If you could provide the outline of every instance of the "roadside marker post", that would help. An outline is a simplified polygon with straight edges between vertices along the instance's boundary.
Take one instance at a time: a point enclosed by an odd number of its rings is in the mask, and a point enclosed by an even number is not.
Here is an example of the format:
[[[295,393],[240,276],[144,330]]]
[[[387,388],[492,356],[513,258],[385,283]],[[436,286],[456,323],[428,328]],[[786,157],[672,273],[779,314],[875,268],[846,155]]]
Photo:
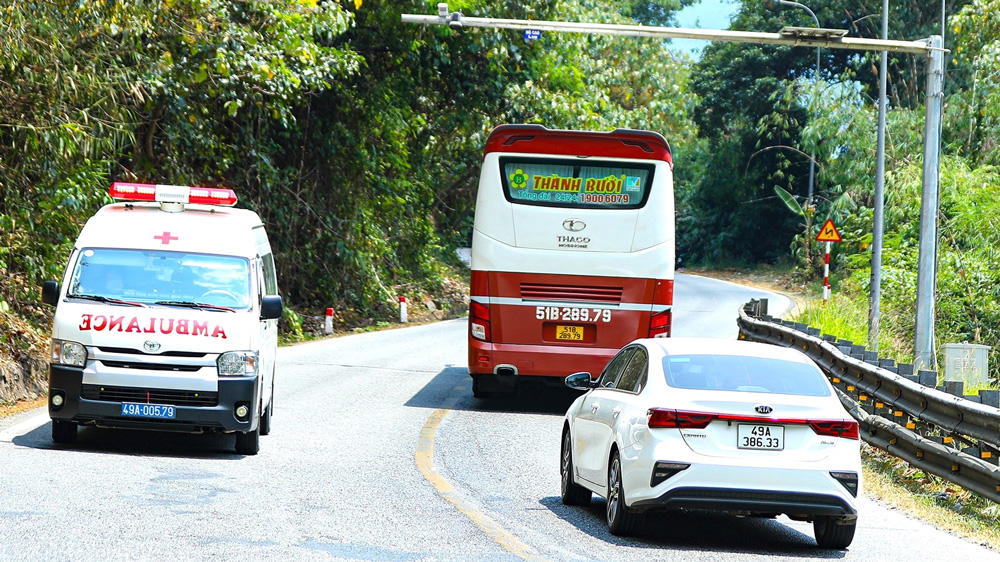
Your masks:
[[[842,239],[833,222],[832,218],[828,218],[820,230],[815,241],[825,242],[825,255],[824,276],[823,297],[824,303],[831,297],[831,286],[829,280],[829,266],[831,246],[831,242],[842,242]]]

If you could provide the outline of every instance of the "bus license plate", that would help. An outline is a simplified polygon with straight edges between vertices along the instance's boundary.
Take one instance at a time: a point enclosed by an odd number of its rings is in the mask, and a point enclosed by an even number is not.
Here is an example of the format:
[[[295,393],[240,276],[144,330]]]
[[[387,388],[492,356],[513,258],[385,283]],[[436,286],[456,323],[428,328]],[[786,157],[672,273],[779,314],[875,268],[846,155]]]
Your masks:
[[[583,341],[584,337],[584,327],[580,326],[572,326],[556,325],[556,340]]]
[[[162,419],[175,419],[175,406],[155,404],[131,403],[122,403],[121,412],[121,416]]]
[[[774,450],[783,450],[783,426],[740,424],[738,427],[738,448],[743,449]]]

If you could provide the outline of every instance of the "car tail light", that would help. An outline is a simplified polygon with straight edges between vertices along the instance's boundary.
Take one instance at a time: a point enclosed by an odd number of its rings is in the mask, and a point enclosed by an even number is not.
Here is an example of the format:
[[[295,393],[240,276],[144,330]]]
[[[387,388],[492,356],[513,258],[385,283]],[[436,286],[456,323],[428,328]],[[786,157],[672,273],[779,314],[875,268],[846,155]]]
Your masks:
[[[682,428],[701,429],[707,427],[713,420],[717,418],[717,414],[679,411],[670,409],[652,408],[647,411],[648,422],[647,425],[651,428]]]
[[[671,334],[672,314],[672,310],[664,310],[652,316],[650,320],[649,333],[649,337],[669,337]]]
[[[470,305],[470,336],[478,340],[485,341],[491,341],[490,311],[488,306],[471,300]]]
[[[857,497],[858,493],[858,474],[853,472],[830,472],[830,475],[846,488],[853,497]]]
[[[806,422],[817,435],[837,437],[856,440],[859,439],[859,424],[854,420],[819,421],[814,420]]]

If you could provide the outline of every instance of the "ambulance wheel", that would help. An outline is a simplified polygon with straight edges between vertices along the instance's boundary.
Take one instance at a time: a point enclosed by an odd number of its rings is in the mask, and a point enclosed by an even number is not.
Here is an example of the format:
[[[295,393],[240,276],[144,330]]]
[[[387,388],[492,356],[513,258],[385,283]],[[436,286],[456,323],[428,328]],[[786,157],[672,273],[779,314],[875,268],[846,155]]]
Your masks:
[[[236,432],[236,438],[235,449],[236,453],[243,455],[256,455],[259,451],[259,443],[261,420],[259,417],[257,428],[252,431],[246,432]]]
[[[52,441],[56,443],[74,443],[77,439],[77,425],[71,422],[62,420],[52,420]]]
[[[271,412],[272,406],[270,403],[267,407],[262,410],[262,412],[259,423],[259,431],[260,435],[268,435],[271,430]]]

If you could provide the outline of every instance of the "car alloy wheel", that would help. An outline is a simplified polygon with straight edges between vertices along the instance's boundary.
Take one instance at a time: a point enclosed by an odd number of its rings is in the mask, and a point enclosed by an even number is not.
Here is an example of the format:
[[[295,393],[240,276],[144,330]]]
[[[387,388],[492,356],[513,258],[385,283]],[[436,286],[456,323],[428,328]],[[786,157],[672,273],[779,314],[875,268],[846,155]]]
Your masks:
[[[561,481],[561,499],[564,505],[586,505],[590,503],[592,496],[591,491],[573,482],[572,441],[568,428],[563,434],[560,463]]]
[[[606,519],[609,530],[613,535],[624,536],[636,533],[641,526],[644,520],[643,514],[631,510],[626,506],[622,483],[622,471],[619,454],[616,450],[612,455],[609,465],[608,478]]]

